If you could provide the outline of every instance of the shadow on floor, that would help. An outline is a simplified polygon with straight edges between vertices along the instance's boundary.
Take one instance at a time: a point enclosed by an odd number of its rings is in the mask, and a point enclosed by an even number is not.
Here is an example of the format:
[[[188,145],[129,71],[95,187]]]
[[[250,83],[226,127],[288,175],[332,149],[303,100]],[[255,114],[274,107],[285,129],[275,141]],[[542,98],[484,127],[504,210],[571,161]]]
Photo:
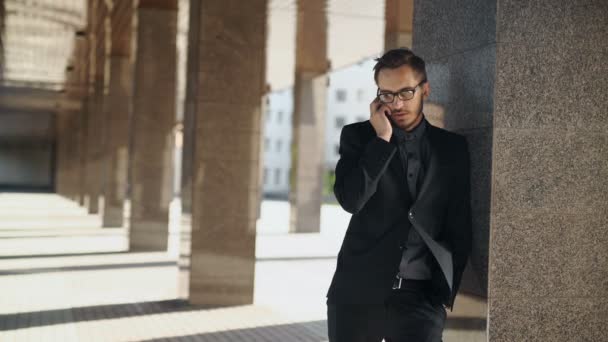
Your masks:
[[[71,266],[47,267],[36,268],[18,269],[4,271],[0,271],[0,276],[24,275],[35,274],[59,272],[81,271],[102,270],[129,268],[159,267],[173,266],[177,266],[177,261],[164,261],[162,262],[152,262],[130,263],[121,263],[102,265],[93,265]]]
[[[197,334],[182,336],[168,337],[155,339],[145,340],[145,342],[160,342],[165,341],[186,342],[199,341],[203,342],[246,341],[250,342],[261,341],[267,341],[288,342],[292,341],[303,342],[318,342],[327,341],[327,324],[325,320],[306,322],[257,327]]]
[[[33,258],[52,258],[69,257],[78,256],[76,257],[85,256],[89,256],[112,255],[124,255],[129,254],[129,251],[117,251],[113,252],[95,252],[73,253],[47,254],[18,255],[12,255],[0,256],[0,260],[20,259]]]
[[[0,331],[13,330],[26,328],[79,322],[122,318],[165,313],[181,312],[206,309],[203,307],[190,305],[186,300],[170,300],[122,304],[104,305],[72,308],[8,314],[4,314],[0,315]]]

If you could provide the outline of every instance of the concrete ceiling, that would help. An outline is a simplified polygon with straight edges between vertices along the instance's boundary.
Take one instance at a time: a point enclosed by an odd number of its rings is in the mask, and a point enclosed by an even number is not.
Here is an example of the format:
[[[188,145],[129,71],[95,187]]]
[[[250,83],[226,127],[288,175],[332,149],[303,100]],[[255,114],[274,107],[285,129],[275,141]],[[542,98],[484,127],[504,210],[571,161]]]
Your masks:
[[[5,13],[4,21],[0,21],[0,32],[4,28],[0,40],[0,49],[4,50],[0,58],[0,87],[17,87],[52,90],[63,89],[67,66],[73,50],[75,32],[85,28],[87,21],[87,2],[96,1],[120,4],[118,0],[0,0],[0,19],[2,9]],[[383,47],[384,19],[384,0],[328,0],[326,9],[328,14],[328,57],[334,69],[352,64],[380,53]],[[295,22],[296,0],[269,0],[268,58],[267,79],[274,90],[293,84],[295,52]],[[129,29],[129,25],[119,25],[119,29],[112,32],[114,36],[122,29]],[[116,21],[129,22],[118,17],[114,14]],[[187,1],[181,0],[180,6]]]
[[[48,89],[61,89],[68,60],[72,53],[75,32],[82,29],[86,22],[86,0],[3,0],[5,15],[2,39],[4,51],[4,58],[2,66],[2,85],[7,86],[15,86]]]

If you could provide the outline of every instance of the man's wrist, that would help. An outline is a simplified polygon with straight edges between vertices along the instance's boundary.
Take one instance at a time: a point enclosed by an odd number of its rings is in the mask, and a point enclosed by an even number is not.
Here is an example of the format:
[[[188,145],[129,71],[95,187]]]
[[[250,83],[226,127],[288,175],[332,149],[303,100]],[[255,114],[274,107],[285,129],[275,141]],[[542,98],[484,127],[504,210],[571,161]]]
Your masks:
[[[380,138],[386,141],[387,142],[391,141],[390,140],[390,134],[389,136],[383,135],[376,135]]]

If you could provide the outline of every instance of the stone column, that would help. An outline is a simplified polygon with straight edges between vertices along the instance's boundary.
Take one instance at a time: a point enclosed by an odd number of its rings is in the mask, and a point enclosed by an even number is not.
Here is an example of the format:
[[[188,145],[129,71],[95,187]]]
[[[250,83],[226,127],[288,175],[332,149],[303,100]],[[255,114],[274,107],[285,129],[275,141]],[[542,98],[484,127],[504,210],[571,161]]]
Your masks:
[[[94,27],[96,8],[96,1],[89,1],[87,4],[87,26],[86,31],[82,31],[82,36],[84,40],[84,48],[82,58],[83,68],[82,81],[83,79],[82,113],[76,125],[78,129],[76,140],[80,147],[78,161],[78,201],[81,206],[88,208],[88,157],[89,144],[88,133],[88,123],[91,116],[91,108],[93,88],[93,80],[92,75],[94,71],[93,47],[95,43],[93,26]]]
[[[104,2],[98,0],[93,2],[90,38],[91,43],[90,48],[91,57],[89,74],[92,83],[87,104],[87,132],[86,171],[87,205],[89,214],[99,214],[99,199],[102,194],[103,160],[102,161],[104,138],[103,134],[104,126],[104,120],[103,103],[105,80],[106,46],[106,42],[105,17],[107,13],[107,9]]]
[[[69,197],[69,157],[68,153],[69,145],[69,124],[70,114],[67,107],[70,100],[71,86],[74,82],[73,77],[74,77],[73,56],[71,56],[65,71],[65,75],[63,87],[58,98],[58,103],[56,111],[54,115],[55,131],[54,137],[55,142],[54,161],[54,165],[51,166],[54,168],[54,189],[55,193],[67,198]]]
[[[608,39],[608,1],[568,2],[547,0],[534,2],[500,2],[497,11],[496,79],[494,97],[494,125],[492,179],[492,232],[490,241],[489,310],[489,340],[494,341],[602,341],[608,337],[608,109]]]
[[[468,137],[472,165],[471,176],[474,235],[473,255],[463,281],[463,291],[487,298],[488,337],[479,336],[471,341],[599,341],[606,338],[608,315],[608,270],[608,196],[608,163],[605,156],[608,149],[608,113],[605,105],[608,92],[605,33],[608,28],[608,4],[602,1],[564,3],[553,0],[537,2],[457,2],[436,0],[415,2],[414,50],[427,60],[434,122]],[[454,314],[459,314],[459,301],[457,297]]]
[[[133,141],[131,161],[131,187],[130,250],[148,250],[163,251],[167,249],[169,208],[172,195],[173,136],[172,131],[175,121],[177,5],[177,0],[140,0],[137,10],[137,49],[135,65],[135,84],[133,100],[133,116],[132,127]]]
[[[431,91],[430,97],[424,105],[425,116],[432,124],[466,136],[468,142],[471,162],[471,201],[473,220],[473,248],[469,264],[465,270],[453,312],[448,312],[448,326],[461,322],[462,326],[472,326],[459,331],[457,327],[443,335],[445,339],[476,341],[486,341],[487,290],[488,244],[490,225],[490,205],[492,162],[493,117],[494,113],[493,102],[495,78],[495,24],[496,2],[455,2],[444,0],[416,1],[414,9],[413,51],[425,60]]]
[[[192,214],[192,186],[195,138],[197,108],[199,79],[200,33],[200,29],[190,29],[188,33],[187,70],[185,106],[183,124],[183,137],[181,188],[181,199],[182,213]],[[200,11],[201,1],[190,1],[189,24],[190,28],[200,27]]]
[[[326,109],[327,78],[326,73],[329,68],[327,56],[327,18],[325,10],[326,0],[301,0],[297,2],[298,7],[296,37],[296,54],[295,71],[293,128],[289,199],[290,203],[290,232],[320,232],[320,213],[322,201],[322,192],[324,164],[325,113]]]
[[[77,128],[78,132],[75,140],[80,147],[78,151],[78,201],[80,206],[86,206],[87,188],[86,184],[87,172],[87,151],[88,147],[87,142],[88,141],[87,134],[88,132],[87,125],[89,114],[89,108],[88,104],[89,100],[88,81],[88,75],[85,84],[85,94],[82,103],[82,110],[78,120],[75,124]],[[88,60],[87,62],[87,71],[88,69]]]
[[[4,31],[5,25],[4,25],[6,14],[5,5],[4,0],[0,0],[0,65],[5,65],[4,62],[4,43],[3,45]],[[0,79],[1,79],[4,71],[3,68],[0,68]]]
[[[87,36],[85,31],[76,31],[75,48],[77,52],[75,57],[76,63],[76,82],[77,94],[76,99],[79,109],[71,118],[70,123],[71,140],[70,138],[70,155],[72,156],[71,165],[72,165],[70,176],[73,182],[72,197],[81,205],[83,205],[84,195],[83,172],[84,170],[82,162],[85,146],[83,139],[86,133],[84,125],[86,110],[86,100],[88,92],[88,69],[89,65],[88,54],[88,43]]]
[[[132,0],[123,0],[114,4],[111,14],[111,28],[110,76],[108,93],[104,100],[104,115],[108,129],[106,131],[105,159],[107,163],[105,175],[104,208],[102,223],[102,227],[119,227],[123,226],[124,203],[127,186],[130,115],[132,107],[133,72],[131,54],[131,41],[134,11]]]
[[[240,3],[233,7],[230,2],[201,1],[200,16],[200,25],[189,29],[198,29],[200,33],[200,70],[194,168],[194,185],[190,287],[190,302],[194,304],[217,306],[251,304],[253,300],[255,253],[255,231],[260,188],[258,178],[260,158],[261,106],[265,83],[265,59],[267,0],[254,0]]]
[[[74,128],[74,123],[80,114],[81,110],[81,100],[82,94],[80,80],[82,66],[83,40],[78,33],[75,37],[74,49],[67,68],[63,88],[55,116],[56,131],[55,138],[55,192],[68,199],[77,200],[77,188],[78,182],[76,162],[78,155],[77,150],[78,144],[74,141],[74,137],[79,133]]]
[[[412,47],[412,32],[413,26],[414,0],[386,0],[385,7],[385,50],[401,47]]]
[[[79,205],[83,206],[86,192],[85,187],[85,179],[86,175],[85,170],[86,164],[84,163],[86,154],[86,130],[87,108],[89,81],[89,39],[86,31],[78,31],[75,35],[79,53],[77,58],[78,84],[78,100],[80,103],[80,109],[71,122],[72,132],[73,132],[71,145],[73,149],[74,157],[74,169],[73,173],[74,181],[74,195]]]
[[[67,144],[68,164],[68,170],[69,186],[67,192],[68,197],[77,203],[79,199],[79,184],[80,186],[79,177],[79,151],[80,147],[77,140],[79,132],[78,122],[82,115],[82,110],[78,110],[70,115],[67,125],[67,128],[69,132]],[[81,103],[80,99],[78,103]]]
[[[79,138],[81,128],[77,125],[82,114],[82,104],[83,98],[86,93],[87,65],[88,52],[86,44],[86,36],[84,31],[75,31],[73,49],[65,71],[65,77],[55,116],[56,133],[55,138],[55,192],[64,197],[75,201],[79,201],[80,181],[80,143]]]
[[[65,102],[69,101],[65,88],[61,95],[59,107],[55,114],[55,162],[53,166],[55,170],[54,188],[56,193],[67,198],[69,193],[68,176],[69,158],[68,154],[69,140],[69,114],[64,107]],[[66,70],[66,84],[70,81],[70,70]]]

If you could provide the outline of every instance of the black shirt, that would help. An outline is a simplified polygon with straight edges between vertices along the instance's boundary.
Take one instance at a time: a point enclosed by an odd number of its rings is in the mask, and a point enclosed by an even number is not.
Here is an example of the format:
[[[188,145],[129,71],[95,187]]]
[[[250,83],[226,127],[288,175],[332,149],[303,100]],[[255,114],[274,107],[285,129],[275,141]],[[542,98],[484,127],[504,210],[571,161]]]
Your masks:
[[[412,203],[416,200],[419,190],[425,175],[428,164],[428,141],[426,138],[426,130],[428,123],[424,117],[422,121],[413,129],[409,133],[393,124],[393,134],[395,137],[398,145],[399,155],[406,175],[406,179]],[[402,278],[413,279],[431,279],[432,275],[432,254],[415,229],[409,229],[408,237],[403,248],[402,259],[399,268],[399,276]]]

